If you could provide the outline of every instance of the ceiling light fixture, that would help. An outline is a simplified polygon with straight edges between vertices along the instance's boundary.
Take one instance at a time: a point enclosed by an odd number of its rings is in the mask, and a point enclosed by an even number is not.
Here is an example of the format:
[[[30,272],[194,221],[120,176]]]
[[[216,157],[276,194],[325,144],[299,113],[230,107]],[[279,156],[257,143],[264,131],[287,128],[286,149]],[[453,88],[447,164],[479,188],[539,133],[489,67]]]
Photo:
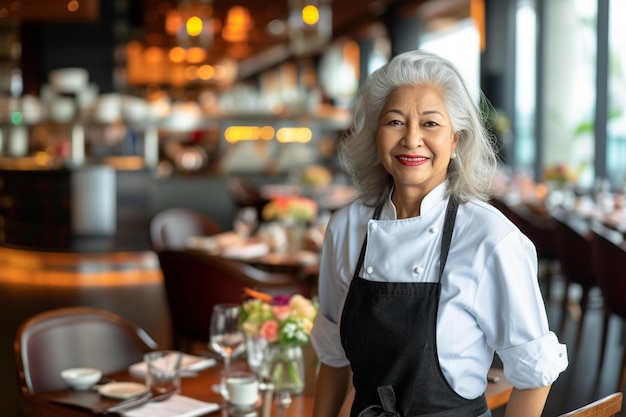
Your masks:
[[[291,52],[295,55],[307,55],[316,53],[321,51],[325,45],[329,42],[332,36],[332,17],[331,0],[289,0],[289,9],[288,28]]]
[[[165,22],[165,29],[168,34],[176,37],[179,45],[186,48],[195,47],[210,48],[213,41],[214,24],[213,15],[213,0],[180,0],[177,8],[173,8],[168,11]]]

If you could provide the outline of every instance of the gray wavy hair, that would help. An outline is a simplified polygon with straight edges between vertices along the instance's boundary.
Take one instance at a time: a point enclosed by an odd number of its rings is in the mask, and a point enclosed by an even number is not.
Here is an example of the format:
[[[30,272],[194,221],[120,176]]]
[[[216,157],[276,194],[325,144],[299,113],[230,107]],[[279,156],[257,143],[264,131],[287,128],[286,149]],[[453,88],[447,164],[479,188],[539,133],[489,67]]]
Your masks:
[[[420,50],[415,50],[398,55],[371,75],[361,89],[355,106],[352,126],[339,145],[339,156],[343,169],[352,179],[365,203],[374,206],[386,198],[393,185],[393,179],[383,166],[377,151],[376,138],[378,122],[388,96],[396,87],[426,84],[439,87],[443,91],[444,101],[451,118],[453,131],[460,133],[455,157],[448,166],[448,196],[460,202],[475,198],[485,201],[489,199],[492,179],[497,163],[493,140],[484,126],[482,113],[466,82],[452,63],[432,53]],[[484,96],[480,92],[480,100],[485,100]]]

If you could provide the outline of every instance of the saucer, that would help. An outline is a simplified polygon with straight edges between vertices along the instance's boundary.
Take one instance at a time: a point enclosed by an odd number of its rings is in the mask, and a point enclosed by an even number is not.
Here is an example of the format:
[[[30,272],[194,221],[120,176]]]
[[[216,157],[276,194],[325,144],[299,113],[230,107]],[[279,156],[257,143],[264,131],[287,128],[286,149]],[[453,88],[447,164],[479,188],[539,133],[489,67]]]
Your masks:
[[[130,382],[111,382],[99,388],[99,393],[104,396],[111,398],[120,399],[127,399],[144,393],[148,391],[148,389],[146,385],[140,383]]]

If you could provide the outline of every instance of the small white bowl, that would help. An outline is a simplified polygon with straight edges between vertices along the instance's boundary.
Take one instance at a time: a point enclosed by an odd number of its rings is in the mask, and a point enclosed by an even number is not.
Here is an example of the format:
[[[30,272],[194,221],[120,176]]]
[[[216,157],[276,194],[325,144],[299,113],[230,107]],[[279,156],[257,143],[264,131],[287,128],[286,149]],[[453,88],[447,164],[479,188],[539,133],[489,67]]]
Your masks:
[[[102,376],[102,372],[96,368],[88,368],[73,368],[64,370],[60,373],[63,379],[76,390],[86,390],[90,388],[100,380]]]

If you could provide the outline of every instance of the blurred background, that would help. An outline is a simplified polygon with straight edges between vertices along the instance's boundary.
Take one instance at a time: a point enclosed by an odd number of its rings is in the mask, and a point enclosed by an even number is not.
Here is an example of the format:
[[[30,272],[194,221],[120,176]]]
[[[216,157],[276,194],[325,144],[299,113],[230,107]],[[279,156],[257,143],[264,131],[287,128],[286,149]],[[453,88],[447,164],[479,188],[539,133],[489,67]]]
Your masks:
[[[418,48],[431,50],[453,61],[470,81],[478,101],[482,91],[491,105],[484,107],[486,123],[498,142],[500,165],[494,184],[503,195],[542,200],[555,189],[549,204],[573,207],[578,196],[610,194],[612,208],[621,210],[626,181],[626,41],[626,1],[617,0],[0,0],[0,303],[7,319],[2,325],[0,400],[10,416],[17,407],[11,342],[18,323],[33,313],[61,305],[80,303],[103,306],[129,317],[149,330],[158,341],[168,341],[162,282],[148,232],[152,218],[167,209],[184,207],[208,215],[223,231],[232,229],[239,208],[264,202],[298,187],[299,193],[314,197],[325,216],[354,197],[354,191],[337,163],[336,147],[351,122],[353,102],[365,77],[398,53]],[[562,398],[593,399],[586,386],[578,398],[569,383],[561,385]],[[111,280],[89,275],[103,271],[127,274]],[[562,401],[548,406],[563,413],[575,403]],[[134,303],[138,294],[146,299],[145,306]]]

